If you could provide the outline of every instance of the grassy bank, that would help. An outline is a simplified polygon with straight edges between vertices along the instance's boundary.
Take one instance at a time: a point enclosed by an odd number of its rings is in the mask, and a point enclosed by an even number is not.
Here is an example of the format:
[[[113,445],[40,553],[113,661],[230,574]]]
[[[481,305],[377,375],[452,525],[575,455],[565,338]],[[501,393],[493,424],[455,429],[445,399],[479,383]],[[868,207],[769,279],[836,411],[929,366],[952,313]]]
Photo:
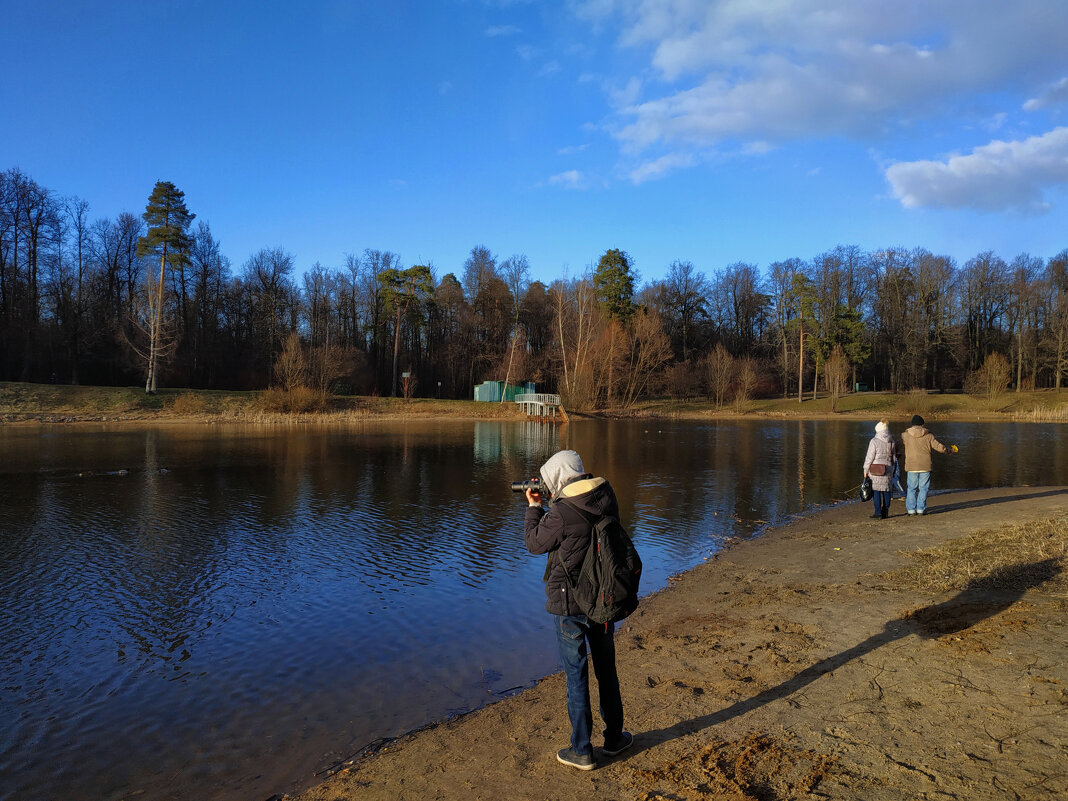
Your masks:
[[[1055,391],[1045,390],[1002,393],[994,397],[980,397],[959,393],[939,393],[919,390],[900,394],[885,392],[863,392],[841,396],[834,410],[830,396],[819,396],[814,399],[808,394],[801,403],[796,397],[755,399],[740,403],[731,403],[719,408],[704,400],[655,400],[643,402],[620,416],[696,419],[739,416],[816,419],[907,419],[917,413],[930,420],[1029,421],[1068,422],[1068,390]]]
[[[397,398],[329,396],[323,403],[301,403],[298,411],[285,411],[286,405],[277,393],[178,389],[162,389],[153,395],[147,395],[142,388],[74,386],[0,382],[0,423],[134,422],[139,421],[177,422],[346,422],[372,418],[393,419],[445,418],[468,419],[521,419],[517,405],[417,398],[409,401]]]
[[[247,392],[179,389],[163,389],[151,396],[138,387],[97,387],[0,382],[0,423],[153,421],[168,422],[342,422],[371,418],[394,419],[441,418],[474,419],[521,419],[517,405],[455,400],[381,398],[368,396],[289,399],[279,391]],[[647,400],[628,410],[599,410],[595,416],[628,418],[710,419],[736,417],[822,419],[906,419],[916,412],[931,420],[1036,421],[1068,422],[1068,391],[1007,392],[993,398],[916,391],[900,395],[870,392],[842,396],[833,412],[830,397],[807,398],[800,404],[796,398],[756,399],[719,408],[705,400]]]

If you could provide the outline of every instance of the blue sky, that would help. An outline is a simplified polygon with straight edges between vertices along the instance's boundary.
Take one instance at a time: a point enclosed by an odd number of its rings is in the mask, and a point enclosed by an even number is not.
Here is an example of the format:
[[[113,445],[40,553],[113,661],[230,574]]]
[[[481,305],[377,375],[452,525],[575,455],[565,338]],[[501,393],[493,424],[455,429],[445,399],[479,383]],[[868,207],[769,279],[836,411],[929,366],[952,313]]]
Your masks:
[[[791,257],[811,258],[842,243],[869,249],[922,246],[962,262],[987,249],[1009,260],[1022,252],[1048,258],[1068,246],[1068,67],[1063,52],[1068,3],[1045,0],[749,1],[665,0],[362,2],[307,0],[301,2],[0,0],[5,33],[0,53],[0,169],[18,167],[45,187],[89,201],[93,218],[141,211],[156,180],[170,180],[185,192],[189,209],[209,224],[236,272],[260,248],[283,247],[303,270],[315,263],[339,269],[348,254],[373,248],[398,252],[404,264],[431,263],[437,275],[460,271],[473,245],[486,245],[499,259],[525,253],[538,280],[579,275],[610,247],[629,252],[643,281],[662,277],[673,260],[687,260],[707,275],[739,260],[760,266]]]

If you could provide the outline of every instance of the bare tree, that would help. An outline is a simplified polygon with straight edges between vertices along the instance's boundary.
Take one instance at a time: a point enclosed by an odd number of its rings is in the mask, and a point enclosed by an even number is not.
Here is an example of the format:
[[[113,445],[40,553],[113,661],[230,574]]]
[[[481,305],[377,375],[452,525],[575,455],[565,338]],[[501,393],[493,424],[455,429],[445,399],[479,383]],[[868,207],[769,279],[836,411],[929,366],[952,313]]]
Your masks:
[[[1008,288],[1008,268],[1005,262],[991,251],[986,251],[969,260],[965,265],[961,275],[961,311],[964,318],[968,350],[967,357],[969,366],[975,369],[979,366],[979,360],[1003,344],[1001,340],[1001,327],[1009,295]]]
[[[550,290],[553,300],[554,324],[562,376],[560,392],[566,405],[577,410],[590,407],[596,398],[593,352],[597,340],[602,319],[597,306],[596,292],[591,281],[584,278],[567,281],[555,281]]]
[[[688,261],[676,260],[671,264],[667,278],[663,285],[663,304],[669,316],[669,329],[678,332],[681,346],[680,355],[683,361],[688,361],[690,341],[695,327],[699,319],[706,314],[710,288],[706,277]]]
[[[306,385],[307,375],[307,368],[299,335],[296,331],[292,331],[285,339],[281,350],[274,364],[274,372],[276,380],[285,392],[290,392],[299,387]]]
[[[64,202],[65,230],[74,235],[70,256],[61,252],[55,262],[56,269],[52,286],[54,315],[62,333],[69,361],[69,379],[71,384],[79,384],[79,368],[86,339],[94,334],[88,327],[89,286],[90,228],[88,221],[89,203],[79,198],[69,198]]]
[[[1012,373],[1011,366],[1007,358],[999,352],[993,352],[988,355],[978,370],[970,374],[965,384],[965,389],[969,394],[982,395],[992,399],[996,397],[1009,386]]]
[[[1009,268],[1009,286],[1010,292],[1007,313],[1010,332],[1014,337],[1015,375],[1015,392],[1020,392],[1022,388],[1025,357],[1025,351],[1030,351],[1030,363],[1032,367],[1032,387],[1034,374],[1037,369],[1037,337],[1033,327],[1034,315],[1038,300],[1037,295],[1039,280],[1044,265],[1041,259],[1033,258],[1026,254],[1020,254],[1013,261]]]
[[[158,284],[159,278],[151,269],[145,273],[145,282],[135,296],[130,309],[131,330],[121,330],[120,335],[126,344],[143,365],[153,364],[158,365],[169,360],[176,350],[178,342],[178,334],[174,317],[164,315],[157,305],[163,301],[163,293]]]
[[[725,403],[734,374],[734,359],[721,342],[717,344],[714,349],[706,355],[703,363],[711,396],[717,407],[722,407]]]
[[[472,346],[472,336],[467,335],[471,325],[471,311],[464,296],[462,286],[454,274],[449,273],[442,278],[435,289],[433,303],[430,309],[429,323],[430,327],[430,345],[439,376],[443,381],[445,392],[453,396],[470,396],[472,388],[470,381],[470,365],[473,359]]]
[[[385,299],[379,275],[386,270],[400,268],[400,256],[393,252],[366,248],[359,262],[358,277],[361,298],[364,309],[365,327],[371,337],[368,346],[371,357],[375,380],[375,393],[384,382],[383,360],[386,350],[387,316],[385,308]]]
[[[356,352],[351,346],[329,345],[324,344],[310,347],[305,356],[307,382],[314,389],[324,395],[328,393],[336,382],[352,372],[352,366],[356,359]]]
[[[772,264],[770,270],[770,289],[772,297],[774,323],[783,397],[788,395],[790,378],[794,370],[794,360],[791,354],[793,339],[791,328],[801,313],[794,290],[794,277],[802,273],[803,266],[800,260],[795,258]]]
[[[735,401],[736,406],[740,411],[752,398],[759,376],[755,360],[751,357],[745,356],[736,364],[736,378]]]
[[[824,364],[824,373],[826,385],[830,396],[832,412],[837,412],[840,397],[846,392],[849,375],[850,363],[841,345],[836,345],[828,356]]]
[[[244,278],[252,308],[248,310],[251,323],[251,345],[260,352],[259,367],[270,374],[276,349],[285,333],[296,328],[294,296],[295,290],[290,277],[294,268],[293,256],[280,248],[262,249],[251,256],[244,266]]]
[[[716,320],[730,350],[735,354],[751,355],[756,344],[762,337],[769,319],[770,296],[764,292],[758,269],[754,265],[738,262],[730,265],[717,275],[713,288]]]
[[[309,343],[314,346],[330,344],[331,340],[330,333],[331,324],[334,314],[334,277],[317,261],[303,276],[303,294],[308,322]]]
[[[918,306],[916,282],[910,255],[901,249],[886,249],[874,254],[872,258],[878,269],[877,292],[872,304],[880,346],[877,357],[885,366],[889,374],[889,387],[894,393],[913,386],[923,386],[922,374],[917,378],[912,355],[921,349],[923,329],[918,327],[913,312]]]
[[[1048,308],[1045,341],[1050,355],[1049,360],[1053,375],[1053,386],[1058,392],[1063,385],[1064,374],[1068,373],[1068,250],[1064,250],[1049,260],[1046,269],[1046,278],[1048,290]]]
[[[513,307],[513,327],[507,365],[504,382],[506,386],[510,382],[515,355],[520,333],[520,315],[522,307],[522,300],[529,282],[529,263],[525,255],[515,255],[506,260],[502,266],[502,273],[510,291]],[[502,393],[501,403],[505,403],[505,393]]]
[[[221,317],[225,288],[230,279],[230,261],[222,254],[220,242],[212,235],[209,224],[202,222],[197,227],[190,253],[190,274],[193,291],[193,308],[192,341],[187,345],[190,356],[190,375],[204,387],[215,384],[216,377],[223,368]]]
[[[953,322],[953,307],[955,300],[955,266],[951,257],[934,255],[920,247],[911,252],[910,267],[914,280],[913,288],[916,295],[907,310],[912,321],[908,327],[918,335],[909,338],[915,347],[906,356],[911,368],[911,385],[921,387],[933,386],[944,387],[943,367],[949,362],[948,353]]]
[[[635,311],[628,334],[629,338],[628,348],[630,356],[625,375],[622,377],[620,399],[623,408],[629,408],[645,392],[650,380],[657,370],[671,359],[672,353],[669,341],[664,331],[663,323],[657,314],[647,309],[642,308]]]

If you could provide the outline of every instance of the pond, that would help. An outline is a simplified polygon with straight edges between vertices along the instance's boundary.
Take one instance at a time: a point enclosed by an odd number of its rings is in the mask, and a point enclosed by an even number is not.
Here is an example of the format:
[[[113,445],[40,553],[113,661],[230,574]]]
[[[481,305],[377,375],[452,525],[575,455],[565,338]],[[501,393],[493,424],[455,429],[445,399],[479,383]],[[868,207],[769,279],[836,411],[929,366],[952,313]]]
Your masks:
[[[224,426],[106,430],[102,428],[0,428],[0,776],[0,797],[23,799],[254,799],[305,788],[326,770],[372,743],[512,694],[558,668],[541,583],[545,557],[530,557],[522,542],[523,497],[508,489],[561,447],[579,450],[588,469],[611,480],[645,565],[643,592],[653,591],[715,552],[727,538],[753,535],[766,525],[855,494],[871,423],[786,421],[654,422],[583,421],[561,426],[518,422],[373,423],[343,428]],[[1068,483],[1064,425],[944,423],[931,426],[942,441],[961,445],[960,455],[936,462],[933,489]]]

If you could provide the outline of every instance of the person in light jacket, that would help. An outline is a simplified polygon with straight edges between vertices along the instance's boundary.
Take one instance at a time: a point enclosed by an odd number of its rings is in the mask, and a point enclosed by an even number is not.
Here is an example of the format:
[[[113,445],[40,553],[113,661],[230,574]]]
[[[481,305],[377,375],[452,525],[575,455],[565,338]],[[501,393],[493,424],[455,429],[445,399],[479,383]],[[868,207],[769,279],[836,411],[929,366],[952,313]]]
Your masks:
[[[870,440],[863,465],[864,476],[871,479],[873,493],[874,513],[870,517],[878,519],[888,519],[891,494],[891,481],[896,463],[895,444],[889,432],[888,421],[884,419],[878,422],[875,427],[875,436]]]
[[[908,515],[926,515],[926,503],[930,485],[932,465],[932,452],[945,453],[956,453],[958,449],[955,445],[947,447],[937,440],[925,427],[925,420],[919,414],[912,416],[911,425],[902,435],[905,454],[905,468],[907,476],[906,508]]]

